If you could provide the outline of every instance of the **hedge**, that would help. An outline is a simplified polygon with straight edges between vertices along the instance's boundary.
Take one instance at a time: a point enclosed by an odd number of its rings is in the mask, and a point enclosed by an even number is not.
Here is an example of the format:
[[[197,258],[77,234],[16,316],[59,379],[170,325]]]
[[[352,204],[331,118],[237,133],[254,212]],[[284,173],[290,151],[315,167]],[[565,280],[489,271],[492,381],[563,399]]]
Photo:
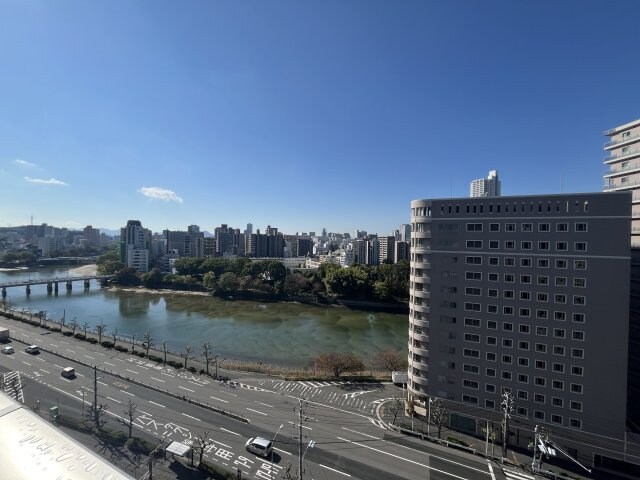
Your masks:
[[[98,340],[92,337],[85,340],[89,342],[89,343],[96,344],[98,343]]]
[[[84,340],[86,338],[84,334],[80,333],[76,333],[74,336],[74,338],[81,340]]]
[[[203,461],[199,464],[198,469],[208,475],[215,480],[234,480],[237,478],[237,474],[224,468],[213,464],[203,459]]]
[[[120,345],[117,345],[113,348],[116,350],[120,352],[128,352],[128,348]]]
[[[113,342],[109,341],[102,341],[101,344],[103,347],[108,348],[113,348],[114,346]]]

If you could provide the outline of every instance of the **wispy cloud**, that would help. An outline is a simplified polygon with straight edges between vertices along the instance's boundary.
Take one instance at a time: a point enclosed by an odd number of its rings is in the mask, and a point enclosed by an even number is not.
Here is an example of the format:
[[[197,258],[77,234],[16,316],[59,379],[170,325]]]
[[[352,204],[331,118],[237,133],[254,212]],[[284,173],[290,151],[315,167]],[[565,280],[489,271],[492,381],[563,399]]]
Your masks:
[[[33,178],[26,176],[25,175],[24,179],[29,182],[38,184],[55,185],[64,186],[68,186],[68,184],[60,180],[54,179],[56,178],[44,179]]]
[[[17,159],[13,162],[21,166],[28,167],[35,167],[36,165],[36,164],[29,162],[25,160],[19,159]]]
[[[158,187],[141,187],[138,192],[149,198],[162,200],[165,201],[171,201],[181,203],[184,201],[181,197],[177,196],[175,192],[170,190]]]

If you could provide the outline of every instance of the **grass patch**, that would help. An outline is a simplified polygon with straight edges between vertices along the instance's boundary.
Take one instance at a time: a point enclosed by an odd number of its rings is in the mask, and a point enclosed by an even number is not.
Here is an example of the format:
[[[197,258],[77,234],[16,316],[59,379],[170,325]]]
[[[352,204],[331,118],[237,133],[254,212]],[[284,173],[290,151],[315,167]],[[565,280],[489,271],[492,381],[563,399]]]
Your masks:
[[[213,480],[234,480],[237,478],[236,473],[222,467],[213,464],[203,459],[203,461],[198,465],[198,469],[203,472],[210,476]]]

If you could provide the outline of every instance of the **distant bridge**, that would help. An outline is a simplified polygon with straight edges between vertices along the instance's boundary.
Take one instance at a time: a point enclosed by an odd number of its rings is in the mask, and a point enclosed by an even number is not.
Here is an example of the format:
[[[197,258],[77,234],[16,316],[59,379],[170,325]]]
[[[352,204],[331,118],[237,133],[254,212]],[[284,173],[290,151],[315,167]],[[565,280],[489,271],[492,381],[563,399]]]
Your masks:
[[[98,280],[102,286],[106,286],[107,282],[115,275],[92,275],[88,276],[80,276],[59,278],[37,279],[31,280],[31,279],[14,282],[1,283],[0,286],[2,294],[2,298],[6,298],[7,294],[7,288],[16,287],[26,287],[26,294],[30,296],[31,290],[31,286],[38,285],[47,285],[47,293],[57,293],[59,289],[58,284],[61,283],[66,283],[66,291],[71,291],[73,282],[83,281],[85,290],[89,288],[91,280]]]

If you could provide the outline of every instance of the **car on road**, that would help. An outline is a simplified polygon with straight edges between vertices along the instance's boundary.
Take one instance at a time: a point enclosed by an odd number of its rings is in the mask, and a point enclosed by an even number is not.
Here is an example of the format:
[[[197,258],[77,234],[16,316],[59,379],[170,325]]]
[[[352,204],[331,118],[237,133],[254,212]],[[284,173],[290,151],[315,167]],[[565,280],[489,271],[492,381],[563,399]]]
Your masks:
[[[61,371],[61,375],[66,378],[75,378],[75,369],[72,367],[66,367]]]
[[[25,348],[25,352],[33,354],[35,354],[39,353],[39,347],[35,345],[30,345]]]
[[[5,346],[7,347],[2,348],[2,350],[1,350],[3,354],[12,354],[15,352],[14,348],[10,346]]]
[[[248,440],[245,445],[247,451],[266,458],[271,454],[272,450],[272,442],[268,440],[261,437],[253,437]]]

